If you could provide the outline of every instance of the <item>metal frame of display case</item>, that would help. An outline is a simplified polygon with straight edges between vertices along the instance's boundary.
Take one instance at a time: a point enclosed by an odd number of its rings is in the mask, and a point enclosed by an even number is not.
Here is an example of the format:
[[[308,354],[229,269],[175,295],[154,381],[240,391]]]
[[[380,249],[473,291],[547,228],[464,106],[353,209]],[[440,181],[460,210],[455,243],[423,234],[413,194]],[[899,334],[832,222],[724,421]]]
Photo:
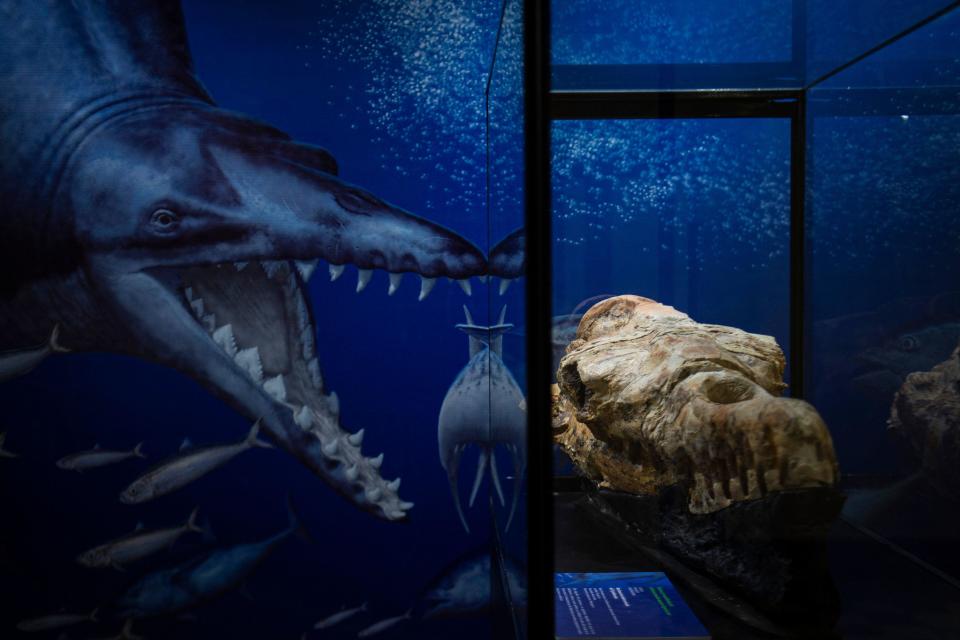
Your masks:
[[[549,639],[554,637],[554,556],[553,533],[551,402],[549,386],[552,364],[551,323],[552,318],[551,281],[550,158],[549,153],[550,124],[546,113],[549,96],[549,2],[545,0],[525,0],[524,5],[525,199],[526,273],[527,277],[526,296],[527,411],[528,416],[527,513],[528,540],[527,639]]]

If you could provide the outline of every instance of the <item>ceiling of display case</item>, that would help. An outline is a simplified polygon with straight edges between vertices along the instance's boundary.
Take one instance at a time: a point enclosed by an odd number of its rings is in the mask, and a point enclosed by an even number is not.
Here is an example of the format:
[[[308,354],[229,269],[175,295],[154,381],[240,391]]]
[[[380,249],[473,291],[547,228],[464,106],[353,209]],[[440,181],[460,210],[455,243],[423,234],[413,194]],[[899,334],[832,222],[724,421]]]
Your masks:
[[[934,15],[958,4],[955,0],[740,0],[728,3],[711,0],[647,0],[640,5],[633,0],[564,0],[552,4],[552,88],[556,91],[654,91],[719,89],[794,89],[808,86],[825,75]]]

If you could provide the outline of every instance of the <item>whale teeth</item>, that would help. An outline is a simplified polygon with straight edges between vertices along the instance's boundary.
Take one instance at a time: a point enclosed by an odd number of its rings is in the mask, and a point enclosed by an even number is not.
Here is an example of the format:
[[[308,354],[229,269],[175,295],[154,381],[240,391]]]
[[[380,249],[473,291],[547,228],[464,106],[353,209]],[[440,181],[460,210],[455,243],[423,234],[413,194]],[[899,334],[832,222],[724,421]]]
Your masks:
[[[272,279],[278,273],[284,270],[287,265],[286,261],[279,261],[272,260],[268,261],[261,261],[260,264],[268,278]]]
[[[401,484],[401,478],[398,477],[394,480],[390,482],[386,485],[391,491],[396,492],[399,488]]]
[[[310,326],[310,321],[309,311],[304,300],[303,296],[297,296],[296,301],[297,305],[296,308],[298,325],[298,329],[302,331],[303,330]]]
[[[307,261],[295,261],[296,266],[304,282],[308,282],[310,278],[313,274],[318,264],[319,260],[309,260]]]
[[[190,304],[193,310],[194,314],[197,318],[202,318],[204,311],[204,303],[202,299],[198,298],[191,300]]]
[[[193,291],[192,287],[186,287],[183,292],[184,292],[185,297],[188,301],[192,301],[193,299]]]
[[[402,501],[400,501],[398,505],[399,508],[404,511],[408,511],[414,507],[414,503],[410,502]]]
[[[356,447],[360,447],[362,443],[364,434],[364,429],[360,429],[359,431],[355,433],[348,436],[347,438],[351,445]]]
[[[468,278],[457,280],[457,281],[464,293],[468,296],[472,296],[472,291],[471,284]]]
[[[303,359],[308,360],[315,354],[315,347],[314,330],[312,326],[303,327],[299,337],[301,345]]]
[[[236,356],[238,350],[232,328],[232,324],[227,324],[213,331],[212,338],[215,343],[223,349],[226,353],[232,357]]]
[[[291,272],[287,279],[286,284],[285,282],[287,293],[290,295],[294,295],[298,292],[299,286],[297,280],[296,274],[293,272]]]
[[[382,465],[384,456],[382,453],[377,456],[373,458],[368,459],[369,464],[375,469],[379,469]]]
[[[318,390],[322,387],[322,376],[320,372],[319,364],[317,358],[313,357],[307,362],[307,369],[313,383]]]
[[[330,264],[329,269],[330,281],[332,282],[336,280],[341,276],[344,271],[345,267],[344,265],[338,265]]]
[[[418,299],[418,301],[423,301],[429,294],[433,288],[435,284],[436,280],[435,278],[428,278],[421,276],[421,287]]]
[[[282,374],[268,379],[263,383],[264,390],[272,397],[279,402],[284,402],[286,399],[286,390]]]
[[[366,499],[370,502],[378,502],[382,496],[382,490],[378,487],[376,488],[370,489],[365,492]]]
[[[354,464],[346,470],[345,474],[347,478],[351,483],[357,480],[359,476],[359,470],[356,464]]]
[[[324,455],[328,457],[332,457],[338,453],[339,447],[339,441],[336,439],[334,439],[329,442],[322,445],[322,450]]]
[[[251,348],[240,350],[234,357],[235,362],[251,376],[258,384],[262,382],[263,378],[263,369],[258,347],[251,347]]]
[[[401,283],[402,277],[402,273],[389,273],[389,281],[388,296],[392,296],[396,291]]]
[[[313,421],[310,409],[306,406],[302,406],[299,410],[294,413],[294,422],[304,430],[308,430],[312,427]]]
[[[243,261],[239,261],[241,262],[234,262],[234,266],[237,272],[241,272],[248,266],[249,262]]]
[[[361,292],[366,287],[370,280],[372,276],[372,270],[368,269],[358,269],[358,278],[356,290],[357,293]]]
[[[207,332],[212,334],[213,331],[217,328],[216,321],[214,314],[206,314],[200,319],[203,325]]]
[[[508,288],[512,282],[512,279],[504,278],[500,281],[499,290],[499,295],[504,295]]]
[[[404,518],[405,516],[404,512],[399,510],[392,510],[388,511],[384,510],[384,515],[390,520],[399,520]]]
[[[339,399],[335,391],[331,391],[331,392],[327,398],[328,405],[330,410],[334,416],[339,417],[340,411],[340,406]]]

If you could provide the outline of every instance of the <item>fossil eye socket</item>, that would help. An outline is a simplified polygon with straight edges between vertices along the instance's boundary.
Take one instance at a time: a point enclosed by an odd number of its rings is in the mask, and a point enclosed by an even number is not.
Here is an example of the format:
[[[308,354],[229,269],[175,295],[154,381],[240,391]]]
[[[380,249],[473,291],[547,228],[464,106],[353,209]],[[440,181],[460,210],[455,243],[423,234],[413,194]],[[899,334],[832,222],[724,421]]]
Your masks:
[[[920,347],[920,343],[917,337],[912,335],[905,335],[898,342],[898,348],[903,351],[911,352],[916,350]]]
[[[180,217],[174,212],[168,209],[162,208],[153,212],[150,219],[150,224],[153,230],[160,233],[169,233],[177,229],[180,223]]]
[[[712,377],[705,380],[701,390],[710,402],[721,404],[730,404],[747,400],[753,397],[754,393],[754,389],[744,380],[738,378],[720,377]]]

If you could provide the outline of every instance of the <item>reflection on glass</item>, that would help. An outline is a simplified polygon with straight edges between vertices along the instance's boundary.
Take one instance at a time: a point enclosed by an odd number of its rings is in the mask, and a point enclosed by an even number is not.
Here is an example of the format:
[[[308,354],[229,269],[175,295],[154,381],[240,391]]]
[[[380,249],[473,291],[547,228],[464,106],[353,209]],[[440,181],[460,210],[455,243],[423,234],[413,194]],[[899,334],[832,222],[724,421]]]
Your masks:
[[[551,61],[555,64],[669,64],[789,62],[791,58],[792,0],[758,0],[736,3],[707,0],[649,0],[641,4],[628,0],[597,1],[593,0],[557,0],[551,6],[552,36]]]
[[[777,119],[703,120],[558,121],[553,124],[553,181],[556,338],[574,328],[575,315],[603,296],[634,293],[674,306],[699,321],[730,325],[775,337],[784,347],[788,341],[789,122]]]
[[[960,578],[960,564],[953,549],[960,535],[955,502],[960,494],[955,472],[960,462],[960,416],[956,411],[957,346],[960,341],[960,290],[954,273],[960,261],[960,223],[956,214],[960,196],[960,127],[955,88],[960,78],[956,35],[960,17],[955,11],[882,50],[810,91],[809,114],[808,218],[810,232],[811,394],[831,426],[843,470],[853,476],[845,516],[954,578]]]

